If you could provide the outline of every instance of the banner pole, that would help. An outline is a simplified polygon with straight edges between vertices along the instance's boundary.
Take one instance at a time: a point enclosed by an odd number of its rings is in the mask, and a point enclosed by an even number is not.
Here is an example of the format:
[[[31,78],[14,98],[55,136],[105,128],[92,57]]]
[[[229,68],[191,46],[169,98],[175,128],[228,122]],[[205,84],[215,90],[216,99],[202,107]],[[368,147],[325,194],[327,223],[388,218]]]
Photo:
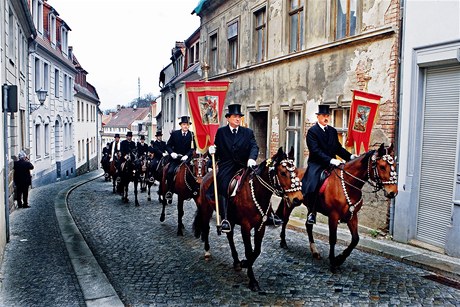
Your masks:
[[[221,235],[221,226],[218,197],[218,192],[217,183],[216,172],[215,153],[211,154],[212,162],[212,167],[214,186],[214,191],[215,201],[216,209],[215,207],[216,213],[216,221],[217,231],[218,235]]]

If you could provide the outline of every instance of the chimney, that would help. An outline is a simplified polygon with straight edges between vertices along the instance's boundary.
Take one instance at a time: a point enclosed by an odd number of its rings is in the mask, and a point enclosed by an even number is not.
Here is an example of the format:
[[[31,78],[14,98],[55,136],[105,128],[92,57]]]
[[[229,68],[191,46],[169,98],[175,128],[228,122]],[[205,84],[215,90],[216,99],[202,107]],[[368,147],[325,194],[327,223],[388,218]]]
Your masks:
[[[120,111],[121,107],[121,105],[117,105],[117,111]]]

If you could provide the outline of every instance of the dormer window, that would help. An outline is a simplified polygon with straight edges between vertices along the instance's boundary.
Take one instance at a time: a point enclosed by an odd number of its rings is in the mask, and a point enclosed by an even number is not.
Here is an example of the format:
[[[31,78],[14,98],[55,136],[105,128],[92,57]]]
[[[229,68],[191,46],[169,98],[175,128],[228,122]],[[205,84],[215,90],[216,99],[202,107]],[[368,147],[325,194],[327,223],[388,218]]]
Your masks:
[[[52,44],[55,48],[56,44],[56,33],[56,17],[54,14],[50,14],[49,23],[49,33],[51,45]]]
[[[61,28],[61,51],[65,54],[67,55],[68,51],[68,31],[64,26],[62,27]]]
[[[35,26],[37,30],[40,34],[43,34],[43,0],[32,0],[31,4],[33,21]]]

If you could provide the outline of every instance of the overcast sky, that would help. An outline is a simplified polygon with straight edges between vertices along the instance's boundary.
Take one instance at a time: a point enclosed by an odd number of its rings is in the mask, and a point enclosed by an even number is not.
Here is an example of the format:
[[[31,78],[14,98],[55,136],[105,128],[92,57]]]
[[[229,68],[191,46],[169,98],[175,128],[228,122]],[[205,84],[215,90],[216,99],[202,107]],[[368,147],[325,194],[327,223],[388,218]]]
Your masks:
[[[73,46],[74,53],[83,68],[88,72],[87,81],[96,87],[101,103],[101,110],[114,108],[118,105],[126,105],[138,97],[138,78],[140,78],[140,93],[141,97],[149,93],[156,95],[160,93],[158,83],[160,71],[170,63],[171,51],[176,41],[185,41],[200,25],[200,17],[191,14],[199,0],[48,0],[48,4],[55,8],[61,17],[71,28],[69,35],[69,46]]]

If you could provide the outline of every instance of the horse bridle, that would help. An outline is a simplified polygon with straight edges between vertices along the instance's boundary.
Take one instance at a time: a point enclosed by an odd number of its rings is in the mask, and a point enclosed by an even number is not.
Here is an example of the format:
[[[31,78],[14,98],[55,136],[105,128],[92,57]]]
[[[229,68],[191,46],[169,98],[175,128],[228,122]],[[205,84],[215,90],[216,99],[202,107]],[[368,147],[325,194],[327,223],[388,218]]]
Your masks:
[[[277,173],[275,170],[277,166],[271,162],[274,162],[270,159],[266,161],[266,164],[269,168],[269,177],[270,183],[268,183],[262,178],[258,175],[257,171],[254,172],[255,176],[259,182],[268,190],[273,194],[284,198],[288,200],[287,196],[284,194],[293,192],[300,191],[302,187],[302,183],[295,173],[296,168],[293,160],[287,159],[283,160],[279,163],[288,170],[291,180],[291,188],[286,190],[281,186],[279,178]],[[265,213],[262,208],[258,202],[255,195],[253,182],[254,176],[251,176],[249,181],[251,194],[252,199],[255,205],[262,217],[262,222],[258,230],[259,232],[267,220],[269,211],[272,206],[268,205]],[[288,166],[289,163],[292,166]]]
[[[195,176],[194,172],[190,169],[189,164],[184,161],[186,168],[190,173],[193,178],[194,178],[195,182],[197,182],[199,178],[202,178],[202,171],[205,166],[203,162],[206,159],[201,155],[200,157],[196,158],[192,158],[191,162],[192,166],[194,164],[192,163],[194,160],[198,160],[198,176]],[[188,189],[196,196],[198,193],[198,191],[194,190],[189,184],[187,180],[187,172],[184,172],[184,181]]]

